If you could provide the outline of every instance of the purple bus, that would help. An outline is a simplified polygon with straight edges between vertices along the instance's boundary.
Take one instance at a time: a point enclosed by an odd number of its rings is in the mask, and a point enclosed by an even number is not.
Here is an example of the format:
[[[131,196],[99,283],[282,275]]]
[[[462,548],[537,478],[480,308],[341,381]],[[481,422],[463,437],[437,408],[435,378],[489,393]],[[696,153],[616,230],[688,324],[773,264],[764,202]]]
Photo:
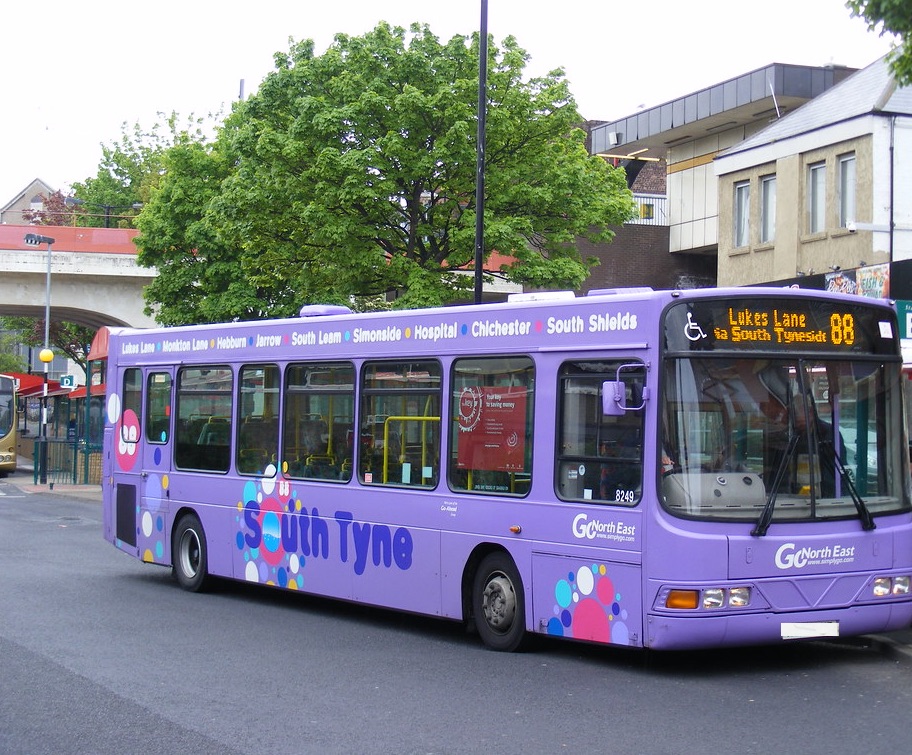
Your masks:
[[[104,463],[104,536],[116,547],[148,563],[170,566],[183,589],[202,590],[210,577],[228,578],[466,622],[495,650],[515,650],[530,633],[625,646],[670,649],[758,644],[895,630],[912,624],[912,508],[896,314],[889,302],[808,291],[757,288],[678,291],[629,290],[518,296],[503,304],[355,315],[340,307],[304,307],[299,318],[148,330],[112,329],[109,342]]]

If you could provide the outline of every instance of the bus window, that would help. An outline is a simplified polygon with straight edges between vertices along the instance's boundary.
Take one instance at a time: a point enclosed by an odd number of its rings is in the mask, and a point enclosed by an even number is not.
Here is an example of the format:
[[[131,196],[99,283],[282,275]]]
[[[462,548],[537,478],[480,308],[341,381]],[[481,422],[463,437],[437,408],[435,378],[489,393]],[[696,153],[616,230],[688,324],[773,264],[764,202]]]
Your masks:
[[[625,405],[629,407],[640,406],[645,373],[643,369],[630,370],[628,361],[580,361],[563,364],[559,376],[559,400],[556,490],[560,499],[635,504],[640,500],[642,489],[644,410],[630,409],[620,416],[608,416],[603,413],[601,393],[603,381],[616,379],[619,366],[628,366],[622,374],[626,392]]]
[[[283,470],[288,477],[296,479],[311,479],[346,482],[352,478],[353,452],[354,368],[350,362],[328,363],[293,364],[288,367],[286,377],[283,437]]]
[[[534,364],[528,357],[494,357],[457,360],[453,368],[450,438],[451,442],[448,477],[451,489],[481,493],[526,494],[531,485],[534,378]]]
[[[178,468],[220,472],[227,472],[230,465],[230,447],[232,427],[232,401],[233,377],[231,369],[226,366],[205,366],[180,369],[177,380],[177,418],[175,464]]]
[[[150,443],[161,444],[167,443],[170,439],[171,395],[172,382],[170,373],[155,372],[148,375],[147,387],[146,436]]]
[[[239,375],[240,393],[238,411],[238,434],[236,466],[239,473],[263,475],[272,466],[268,476],[274,476],[278,442],[279,369],[277,365],[242,365]]]
[[[441,369],[438,361],[367,363],[363,369],[360,420],[359,478],[366,484],[389,484],[434,487],[438,482],[440,446]]]
[[[903,437],[898,408],[899,396],[888,388],[897,384],[895,365],[875,362],[860,363],[833,359],[770,360],[744,357],[739,359],[669,360],[666,366],[663,446],[672,463],[662,479],[663,501],[669,510],[687,515],[716,519],[758,519],[766,504],[774,521],[858,516],[859,500],[873,513],[893,512],[904,508],[895,455],[896,444],[888,442],[888,436]]]
[[[121,432],[124,436],[122,440],[129,443],[136,443],[140,438],[131,436],[138,435],[139,426],[138,425],[139,419],[142,415],[141,409],[142,403],[142,374],[139,368],[131,368],[124,371],[123,381],[122,408],[125,421],[122,423]],[[132,412],[132,418],[127,412]]]

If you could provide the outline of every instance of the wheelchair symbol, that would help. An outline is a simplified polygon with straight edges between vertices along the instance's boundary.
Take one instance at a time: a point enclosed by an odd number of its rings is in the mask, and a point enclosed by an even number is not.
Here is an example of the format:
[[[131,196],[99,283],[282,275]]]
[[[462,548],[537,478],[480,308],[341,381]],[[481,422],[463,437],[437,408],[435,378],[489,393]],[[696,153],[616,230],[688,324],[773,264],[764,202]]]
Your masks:
[[[701,339],[705,339],[707,336],[698,323],[695,323],[692,318],[692,313],[688,312],[687,315],[687,323],[684,327],[684,333],[687,338],[692,341],[697,341]]]

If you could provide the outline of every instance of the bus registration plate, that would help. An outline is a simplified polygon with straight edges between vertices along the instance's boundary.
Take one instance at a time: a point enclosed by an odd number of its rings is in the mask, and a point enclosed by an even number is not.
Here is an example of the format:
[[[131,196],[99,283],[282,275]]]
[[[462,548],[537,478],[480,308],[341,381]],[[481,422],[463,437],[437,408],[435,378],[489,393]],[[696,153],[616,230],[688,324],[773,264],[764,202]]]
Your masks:
[[[839,637],[839,621],[829,621],[827,622],[781,622],[781,636],[783,640],[790,639],[805,639],[819,637]]]

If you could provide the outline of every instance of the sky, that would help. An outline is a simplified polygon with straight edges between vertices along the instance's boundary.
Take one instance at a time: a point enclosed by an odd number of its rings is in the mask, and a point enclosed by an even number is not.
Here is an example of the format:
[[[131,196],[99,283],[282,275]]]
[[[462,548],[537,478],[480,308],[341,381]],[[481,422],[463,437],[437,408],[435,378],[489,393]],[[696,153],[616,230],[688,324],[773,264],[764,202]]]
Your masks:
[[[65,192],[71,184],[95,175],[102,156],[101,147],[120,141],[123,123],[150,128],[163,119],[158,114],[176,112],[183,117],[228,111],[242,89],[249,96],[273,67],[273,54],[289,50],[289,39],[314,39],[318,55],[332,43],[335,34],[363,35],[381,20],[407,28],[412,22],[427,23],[440,41],[479,30],[482,0],[258,0],[250,4],[207,0],[158,0],[154,4],[104,0],[8,2],[2,12],[0,140],[0,207],[14,198],[36,177]],[[565,4],[540,0],[488,0],[488,30],[496,44],[511,34],[529,54],[528,78],[562,67],[582,115],[589,120],[615,120],[773,63],[865,67],[889,51],[890,40],[868,30],[863,20],[851,17],[842,0],[760,0],[749,4],[724,0],[577,1]]]

